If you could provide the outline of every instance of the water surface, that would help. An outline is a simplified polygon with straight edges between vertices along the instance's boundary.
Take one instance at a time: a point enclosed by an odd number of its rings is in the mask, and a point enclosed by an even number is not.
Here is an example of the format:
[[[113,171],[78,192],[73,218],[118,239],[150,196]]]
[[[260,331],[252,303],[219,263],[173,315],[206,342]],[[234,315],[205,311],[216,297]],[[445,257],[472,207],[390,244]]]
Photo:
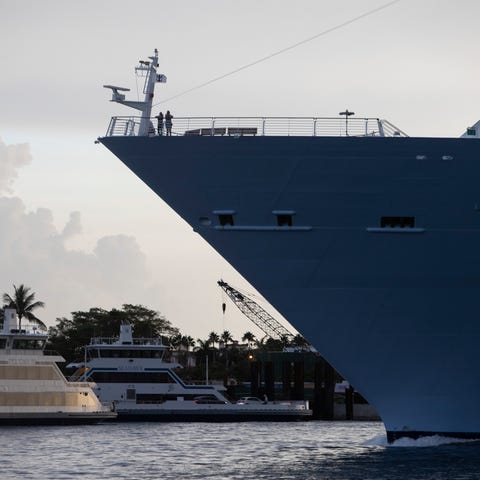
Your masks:
[[[454,442],[450,439],[435,437],[417,440],[401,440],[387,447],[383,424],[375,422],[330,422],[312,421],[293,423],[113,423],[90,426],[60,427],[6,427],[1,429],[2,443],[0,450],[1,479],[96,479],[205,479],[346,480],[406,479],[413,480],[480,479],[480,442]]]

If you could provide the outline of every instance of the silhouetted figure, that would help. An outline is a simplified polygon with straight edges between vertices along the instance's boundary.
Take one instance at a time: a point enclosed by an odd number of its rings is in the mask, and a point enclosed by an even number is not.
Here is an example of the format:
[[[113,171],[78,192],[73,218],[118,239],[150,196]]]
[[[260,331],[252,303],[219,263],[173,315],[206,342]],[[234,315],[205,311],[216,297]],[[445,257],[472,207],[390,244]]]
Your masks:
[[[165,119],[166,136],[171,136],[172,123],[173,115],[172,116],[169,110],[166,112]]]
[[[158,122],[157,129],[158,135],[161,136],[163,135],[163,128],[164,116],[162,112],[161,112],[154,118],[157,118]]]

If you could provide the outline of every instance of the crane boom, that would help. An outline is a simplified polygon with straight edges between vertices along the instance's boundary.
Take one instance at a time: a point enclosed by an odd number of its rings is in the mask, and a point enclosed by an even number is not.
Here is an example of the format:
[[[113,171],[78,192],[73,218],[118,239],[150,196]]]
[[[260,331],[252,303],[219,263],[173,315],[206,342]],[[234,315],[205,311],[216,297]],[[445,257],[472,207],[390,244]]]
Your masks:
[[[257,303],[234,288],[222,280],[217,282],[227,295],[247,318],[248,318],[258,327],[271,338],[278,339],[285,339],[292,340],[295,336],[284,327],[273,317]]]

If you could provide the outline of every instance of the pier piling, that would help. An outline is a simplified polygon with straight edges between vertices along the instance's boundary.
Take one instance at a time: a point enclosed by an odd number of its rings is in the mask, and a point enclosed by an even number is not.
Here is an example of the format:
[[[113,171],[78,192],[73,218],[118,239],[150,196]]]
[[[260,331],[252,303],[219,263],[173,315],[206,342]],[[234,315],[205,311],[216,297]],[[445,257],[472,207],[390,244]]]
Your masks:
[[[304,400],[304,361],[294,361],[294,387],[292,399],[295,400]]]
[[[291,361],[284,361],[282,364],[282,390],[283,398],[287,400],[291,400],[291,388],[292,370],[292,366]]]
[[[261,362],[257,361],[252,361],[251,364],[251,395],[257,397],[260,395],[261,375]]]
[[[269,400],[275,400],[275,384],[274,367],[274,363],[271,361],[266,361],[264,364],[265,391],[265,392]]]

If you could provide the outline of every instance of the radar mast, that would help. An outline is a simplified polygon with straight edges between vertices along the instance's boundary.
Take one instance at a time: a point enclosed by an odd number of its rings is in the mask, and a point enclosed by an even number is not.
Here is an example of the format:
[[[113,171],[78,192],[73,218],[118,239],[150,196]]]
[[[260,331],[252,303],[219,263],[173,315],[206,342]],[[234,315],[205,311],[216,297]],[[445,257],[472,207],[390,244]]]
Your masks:
[[[154,94],[155,82],[166,83],[167,79],[164,74],[158,74],[156,70],[158,66],[158,50],[155,48],[153,56],[147,57],[151,60],[140,60],[138,65],[135,69],[136,76],[145,78],[143,90],[144,97],[144,101],[135,101],[125,100],[125,94],[119,93],[123,91],[130,91],[130,89],[111,85],[104,85],[104,88],[108,88],[112,90],[112,96],[111,101],[122,104],[141,111],[141,118],[138,132],[138,136],[147,136],[154,133],[154,129],[150,119]]]

